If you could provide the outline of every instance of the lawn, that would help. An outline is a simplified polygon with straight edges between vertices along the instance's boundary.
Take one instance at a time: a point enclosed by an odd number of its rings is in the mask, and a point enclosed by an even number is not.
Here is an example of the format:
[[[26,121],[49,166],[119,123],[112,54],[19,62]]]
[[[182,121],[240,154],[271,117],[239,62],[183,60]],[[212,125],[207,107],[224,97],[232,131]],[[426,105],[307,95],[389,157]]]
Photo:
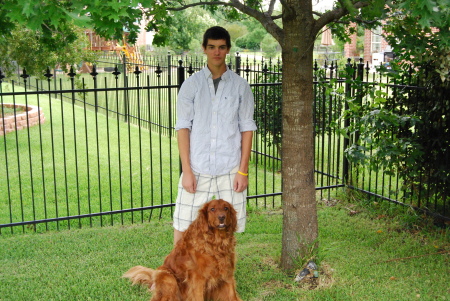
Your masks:
[[[296,272],[286,274],[279,268],[281,249],[282,216],[280,210],[250,210],[246,232],[238,235],[237,253],[238,261],[236,275],[239,293],[244,301],[271,300],[449,300],[450,250],[449,229],[435,228],[431,222],[402,207],[385,205],[363,200],[359,205],[333,199],[318,202],[319,232],[319,251],[312,255],[319,267],[319,277],[316,282],[294,282]],[[69,230],[40,234],[0,235],[0,300],[148,300],[150,296],[145,289],[137,286],[133,287],[121,275],[134,265],[159,266],[172,247],[172,231],[170,218],[165,218],[141,224]]]
[[[327,197],[319,196],[319,250],[302,260],[302,264],[312,256],[319,265],[319,277],[300,284],[293,280],[302,266],[287,275],[279,268],[281,249],[282,218],[279,198],[250,200],[247,232],[238,235],[238,264],[236,274],[239,292],[243,300],[449,300],[449,254],[450,250],[449,229],[436,228],[430,220],[402,207],[370,201],[359,195],[343,196],[336,202],[328,192]],[[114,116],[95,115],[93,111],[53,99],[42,99],[40,103],[50,121],[42,126],[8,135],[0,146],[0,158],[8,161],[8,168],[0,172],[7,175],[9,185],[5,182],[0,183],[0,195],[9,196],[0,203],[0,222],[4,223],[57,216],[72,215],[140,206],[170,201],[177,179],[161,176],[164,171],[178,175],[177,165],[169,165],[177,160],[177,153],[167,151],[170,145],[176,151],[176,140],[120,121]],[[151,220],[150,211],[91,218],[72,222],[57,225],[43,224],[36,228],[23,228],[25,234],[13,234],[2,230],[0,237],[0,300],[148,300],[149,296],[144,289],[132,286],[120,276],[130,267],[138,264],[154,267],[159,266],[172,247],[172,232],[169,208],[153,213]],[[280,186],[277,161],[271,165],[275,172],[269,173],[256,165],[252,166],[250,193],[270,193]],[[317,164],[323,167],[334,149],[322,148],[322,152],[317,154]],[[331,140],[324,136],[318,143],[325,145]],[[371,185],[384,187],[384,182],[375,181]],[[343,200],[356,200],[354,204]],[[37,100],[28,100],[35,105]]]
[[[0,183],[0,224],[74,216],[141,207],[171,204],[175,198],[179,175],[179,158],[175,138],[164,134],[161,127],[151,130],[125,122],[106,109],[104,114],[97,114],[87,106],[74,105],[70,102],[60,100],[47,95],[38,97],[33,95],[26,98],[20,95],[13,98],[7,95],[1,99],[3,103],[15,102],[37,105],[44,111],[46,122],[41,126],[10,133],[0,138],[0,162],[0,174],[5,175],[5,180]],[[147,220],[152,216],[159,216],[161,212],[151,212],[147,211],[52,223],[42,223],[17,230],[38,232],[54,229],[96,225],[108,225]],[[262,164],[252,164],[249,191],[249,195],[272,193],[281,191],[281,176],[277,169],[271,167],[266,169]],[[279,202],[281,197],[272,197],[265,200],[257,200],[251,201],[255,206],[264,205],[268,202]],[[273,160],[258,155],[258,160],[263,160],[266,166]],[[112,106],[119,99],[105,97]],[[13,86],[7,84],[2,88],[6,91],[12,91]],[[164,119],[168,115],[162,114],[160,119]],[[9,231],[0,228],[0,233]],[[20,87],[13,87],[20,92]]]

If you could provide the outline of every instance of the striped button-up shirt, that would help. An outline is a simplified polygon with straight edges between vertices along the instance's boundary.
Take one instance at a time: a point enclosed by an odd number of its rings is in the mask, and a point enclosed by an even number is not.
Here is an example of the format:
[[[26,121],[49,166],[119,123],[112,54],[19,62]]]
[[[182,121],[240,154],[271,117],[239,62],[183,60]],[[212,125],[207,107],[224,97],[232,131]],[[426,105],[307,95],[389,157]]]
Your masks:
[[[252,92],[246,80],[227,68],[226,72],[222,75],[216,93],[215,91],[211,71],[206,67],[188,78],[183,84],[178,94],[176,131],[185,128],[190,129],[190,159],[191,167],[195,172],[212,175],[219,175],[228,173],[240,164],[241,152],[241,132],[256,130],[256,125],[253,119],[254,107],[254,101]]]

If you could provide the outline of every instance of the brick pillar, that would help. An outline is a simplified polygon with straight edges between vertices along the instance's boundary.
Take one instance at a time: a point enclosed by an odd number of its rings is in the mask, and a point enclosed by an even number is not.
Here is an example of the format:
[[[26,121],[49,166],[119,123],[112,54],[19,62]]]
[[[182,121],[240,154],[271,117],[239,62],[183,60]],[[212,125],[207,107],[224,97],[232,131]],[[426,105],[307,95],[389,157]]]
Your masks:
[[[363,59],[365,64],[368,61],[370,65],[372,62],[372,48],[371,46],[372,34],[370,30],[366,29],[364,33],[364,52]]]
[[[388,35],[387,34],[384,30],[383,28],[382,31],[383,38],[381,42],[381,51],[384,52],[385,52],[388,47],[390,48],[388,43],[384,37],[384,36]],[[382,20],[382,25],[383,27],[386,23],[386,21],[384,20]],[[389,49],[388,51],[390,51]]]
[[[352,58],[359,55],[357,52],[357,33],[355,32],[350,36],[351,42],[344,45],[344,54],[345,58]],[[356,28],[356,24],[355,23],[351,23],[350,27]]]

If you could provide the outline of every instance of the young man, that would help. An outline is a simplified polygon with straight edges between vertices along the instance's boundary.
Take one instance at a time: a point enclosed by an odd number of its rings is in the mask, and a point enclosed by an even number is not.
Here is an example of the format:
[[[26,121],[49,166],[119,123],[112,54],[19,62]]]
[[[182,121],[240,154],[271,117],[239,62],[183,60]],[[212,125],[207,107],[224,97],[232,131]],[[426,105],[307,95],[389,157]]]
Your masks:
[[[178,94],[176,131],[178,131],[178,145],[182,166],[182,170],[174,214],[174,244],[180,239],[182,234],[196,217],[199,209],[203,204],[213,198],[222,199],[232,203],[238,214],[238,232],[243,232],[245,228],[246,214],[246,195],[248,183],[248,165],[250,156],[253,132],[257,129],[253,119],[254,107],[253,95],[247,81],[228,68],[225,61],[231,47],[230,35],[223,27],[215,26],[207,30],[204,34],[202,47],[207,59],[207,66],[187,79],[183,84]]]

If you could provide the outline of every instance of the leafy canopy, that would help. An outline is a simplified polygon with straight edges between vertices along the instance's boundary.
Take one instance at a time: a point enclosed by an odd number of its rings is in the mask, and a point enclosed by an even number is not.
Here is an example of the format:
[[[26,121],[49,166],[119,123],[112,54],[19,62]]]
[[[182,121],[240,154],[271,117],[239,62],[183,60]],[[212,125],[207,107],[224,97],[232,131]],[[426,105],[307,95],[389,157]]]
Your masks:
[[[138,1],[133,0],[123,1],[82,0],[76,1],[26,0],[3,0],[0,10],[0,37],[10,34],[12,29],[25,25],[29,29],[33,31],[41,31],[49,35],[53,32],[62,32],[68,35],[73,35],[75,31],[68,28],[72,24],[78,27],[91,28],[104,37],[121,39],[124,31],[129,31],[131,40],[136,39],[139,29],[139,25],[135,21],[142,19],[142,11]]]

